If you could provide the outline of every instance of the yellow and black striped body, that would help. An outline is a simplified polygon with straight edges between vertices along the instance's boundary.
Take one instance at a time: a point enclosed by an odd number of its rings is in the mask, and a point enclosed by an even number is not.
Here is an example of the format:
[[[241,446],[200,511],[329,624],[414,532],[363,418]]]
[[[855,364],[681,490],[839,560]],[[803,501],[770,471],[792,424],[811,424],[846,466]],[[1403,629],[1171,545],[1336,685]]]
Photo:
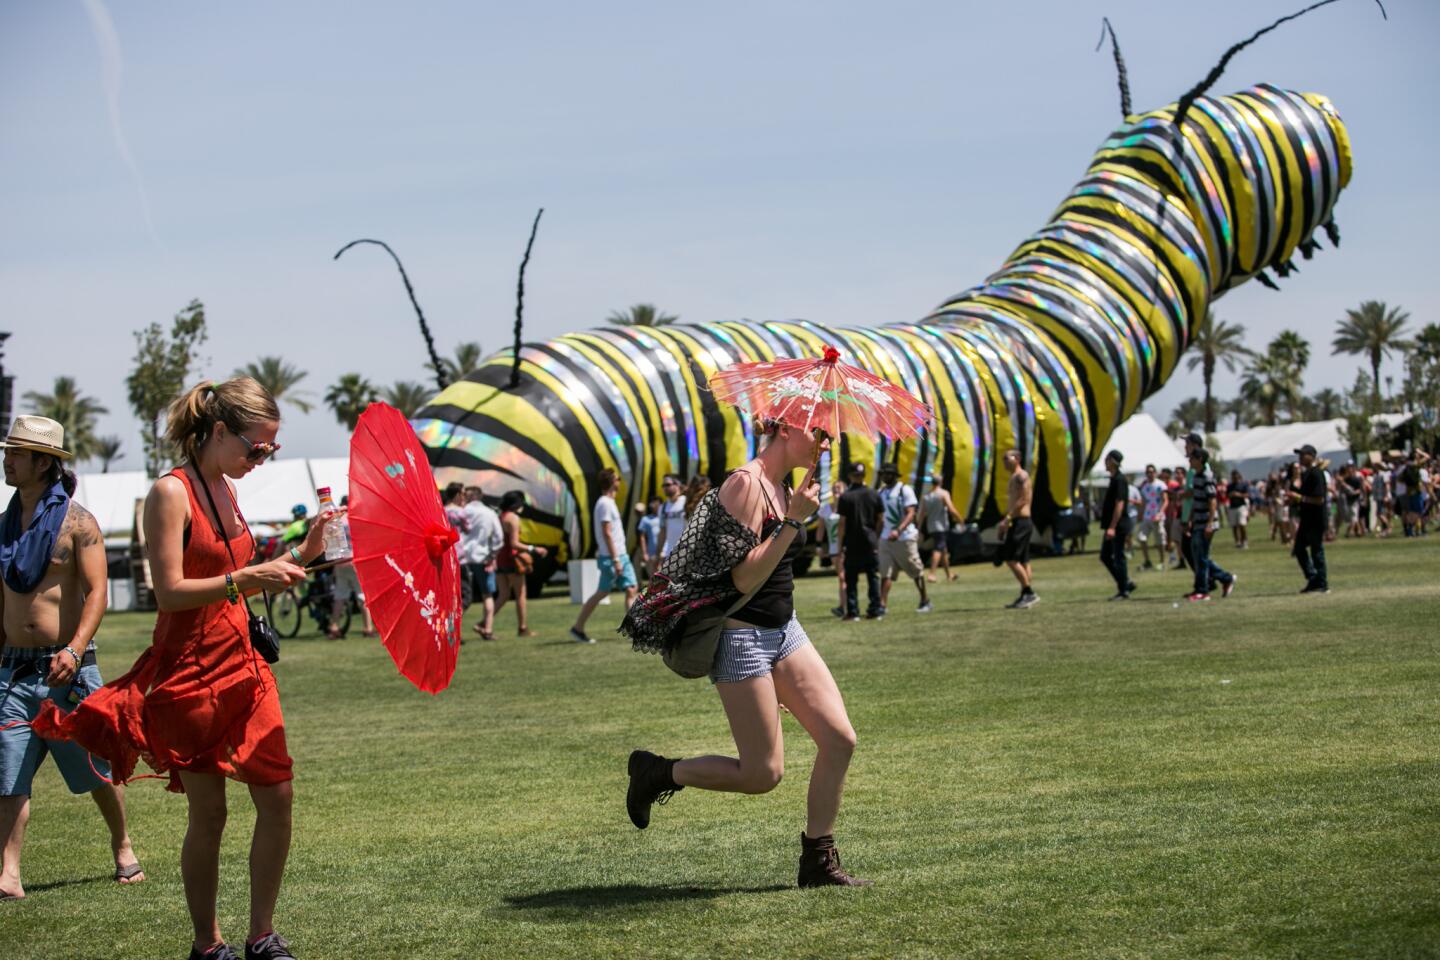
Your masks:
[[[441,482],[479,483],[490,496],[521,488],[529,498],[525,535],[577,557],[593,553],[593,477],[601,467],[614,467],[623,478],[621,510],[657,493],[664,473],[707,474],[716,481],[755,453],[755,438],[740,412],[717,405],[704,386],[713,370],[739,362],[819,354],[825,345],[837,346],[844,359],[902,385],[933,406],[936,430],[891,450],[873,438],[848,436],[834,458],[868,463],[897,458],[904,478],[938,475],[966,517],[985,521],[1006,507],[1000,454],[1014,446],[1036,478],[1037,519],[1065,506],[1111,434],[1174,371],[1192,332],[1216,296],[1270,267],[1285,273],[1297,247],[1307,254],[1352,172],[1346,129],[1327,99],[1261,85],[1231,96],[1197,99],[1177,129],[1174,106],[1131,118],[1101,145],[1088,170],[1045,227],[1024,242],[992,277],[944,302],[918,322],[867,328],[835,328],[806,321],[601,328],[522,348],[520,385],[507,390],[513,354],[504,350],[433,400],[413,421]]]

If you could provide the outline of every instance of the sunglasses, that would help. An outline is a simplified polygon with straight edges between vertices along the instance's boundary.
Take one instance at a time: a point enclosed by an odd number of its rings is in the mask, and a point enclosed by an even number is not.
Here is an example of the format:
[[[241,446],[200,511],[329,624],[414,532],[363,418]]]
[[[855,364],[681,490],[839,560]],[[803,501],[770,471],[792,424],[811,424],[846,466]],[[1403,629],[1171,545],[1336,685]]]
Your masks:
[[[238,432],[233,434],[244,442],[247,447],[246,461],[257,463],[262,463],[267,459],[274,456],[282,447],[277,443],[261,443],[253,442]]]

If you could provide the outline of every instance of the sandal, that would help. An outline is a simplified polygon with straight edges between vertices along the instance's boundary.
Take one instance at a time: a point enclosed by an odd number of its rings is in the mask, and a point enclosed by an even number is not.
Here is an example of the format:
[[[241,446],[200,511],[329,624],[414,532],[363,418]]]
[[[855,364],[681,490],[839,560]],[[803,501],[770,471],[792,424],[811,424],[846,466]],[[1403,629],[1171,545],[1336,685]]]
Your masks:
[[[525,629],[519,630],[517,635],[521,638],[533,638],[539,636],[536,632],[526,627]]]
[[[133,882],[143,882],[143,878],[144,870],[140,863],[138,861],[124,867],[117,866],[113,878],[116,882],[126,885]],[[137,881],[133,878],[141,876],[141,881]]]

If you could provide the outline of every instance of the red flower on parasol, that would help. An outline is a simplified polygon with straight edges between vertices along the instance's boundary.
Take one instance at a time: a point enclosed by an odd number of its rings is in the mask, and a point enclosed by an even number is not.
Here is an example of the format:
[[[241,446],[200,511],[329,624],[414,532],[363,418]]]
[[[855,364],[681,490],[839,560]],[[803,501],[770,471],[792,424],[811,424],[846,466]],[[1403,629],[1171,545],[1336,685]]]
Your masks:
[[[386,646],[401,673],[423,691],[435,693],[447,687],[454,673],[458,654],[460,615],[460,575],[454,544],[459,537],[447,521],[423,447],[403,414],[387,404],[375,402],[361,415],[351,442],[349,474],[349,514],[356,572],[369,609]]]
[[[839,363],[839,351],[827,346],[821,359],[791,359],[739,364],[716,372],[710,379],[710,389],[718,400],[740,407],[755,417],[780,420],[808,431],[818,429],[833,439],[846,432],[898,440],[918,433],[934,420],[930,407],[901,387],[857,367]]]

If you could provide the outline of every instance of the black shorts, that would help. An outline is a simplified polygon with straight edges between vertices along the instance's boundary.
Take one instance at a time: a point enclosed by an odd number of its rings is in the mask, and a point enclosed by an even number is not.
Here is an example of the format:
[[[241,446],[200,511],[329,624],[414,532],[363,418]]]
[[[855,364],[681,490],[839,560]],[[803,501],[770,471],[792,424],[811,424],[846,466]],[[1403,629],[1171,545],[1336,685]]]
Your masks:
[[[1007,562],[1028,563],[1030,555],[1030,543],[1034,529],[1031,518],[1018,518],[1012,522],[997,552],[997,557],[1001,563]]]

